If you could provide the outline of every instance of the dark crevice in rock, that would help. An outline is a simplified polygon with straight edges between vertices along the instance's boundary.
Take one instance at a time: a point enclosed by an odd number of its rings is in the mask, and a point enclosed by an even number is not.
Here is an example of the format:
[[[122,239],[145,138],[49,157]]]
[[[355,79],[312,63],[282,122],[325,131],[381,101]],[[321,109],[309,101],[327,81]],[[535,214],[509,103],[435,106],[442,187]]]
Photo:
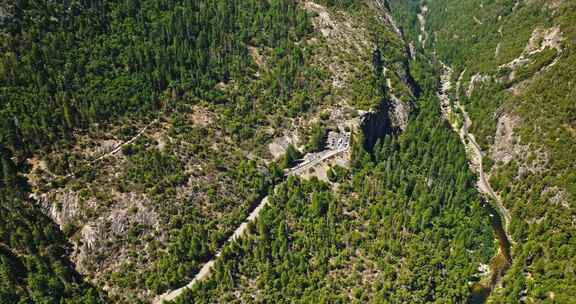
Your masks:
[[[364,147],[366,150],[371,152],[378,139],[383,138],[385,135],[396,134],[401,130],[399,127],[393,125],[391,118],[391,110],[393,110],[389,101],[383,101],[375,111],[367,113],[364,116],[361,123],[361,128],[364,135]]]

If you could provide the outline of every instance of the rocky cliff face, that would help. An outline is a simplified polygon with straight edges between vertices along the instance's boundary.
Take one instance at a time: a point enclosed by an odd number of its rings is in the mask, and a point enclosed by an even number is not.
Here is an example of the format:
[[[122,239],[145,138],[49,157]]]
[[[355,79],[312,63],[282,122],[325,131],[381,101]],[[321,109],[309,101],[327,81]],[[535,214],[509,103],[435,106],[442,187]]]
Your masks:
[[[370,36],[366,22],[375,22],[389,30],[394,41],[386,42],[400,45],[397,54],[383,54],[387,61],[382,72],[387,86],[385,97],[363,116],[361,128],[365,136],[365,147],[370,150],[377,140],[387,134],[395,133],[405,129],[410,115],[415,107],[415,101],[420,93],[420,88],[410,73],[410,49],[403,36],[402,32],[390,14],[390,8],[386,0],[372,0],[366,2],[374,14],[374,19],[368,19],[353,17],[339,10],[333,10],[310,1],[303,3],[306,10],[314,16],[313,20],[316,30],[322,34],[327,46],[316,59],[319,66],[327,66],[332,78],[331,87],[336,91],[340,90],[340,99],[346,104],[355,107],[358,96],[346,93],[353,91],[360,70],[373,70],[368,59],[372,57],[372,52],[380,46]],[[364,83],[371,80],[363,78]]]
[[[385,70],[387,89],[386,99],[381,101],[377,108],[370,112],[365,114],[361,123],[361,127],[365,137],[364,147],[370,151],[378,139],[383,137],[387,134],[393,134],[405,130],[408,122],[408,118],[415,108],[415,101],[420,95],[420,87],[410,73],[410,63],[407,59],[412,57],[409,45],[405,39],[401,29],[398,26],[390,13],[390,6],[388,1],[374,0],[375,9],[378,13],[381,21],[385,23],[392,28],[403,44],[403,49],[406,59],[395,63]],[[397,79],[402,87],[407,91],[403,99],[399,98],[399,88],[393,85],[392,78]]]
[[[415,103],[411,100],[407,102],[402,101],[393,95],[390,95],[390,99],[382,101],[380,105],[373,111],[365,113],[361,122],[361,128],[365,137],[364,147],[370,151],[376,143],[378,139],[382,138],[388,134],[395,134],[404,130],[407,126],[409,117],[415,108]]]
[[[365,114],[361,122],[361,128],[364,135],[364,147],[370,152],[377,141],[377,140],[383,137],[387,134],[397,133],[401,129],[399,125],[395,125],[391,118],[394,117],[394,110],[397,109],[405,113],[399,104],[395,106],[385,102],[383,102],[379,108],[374,111]]]
[[[8,1],[0,1],[0,25],[2,25],[10,20],[12,16],[11,11],[11,6],[6,2]]]
[[[147,244],[139,241],[139,239],[151,239],[164,240],[167,236],[160,230],[159,217],[150,207],[151,203],[146,196],[134,193],[116,193],[114,202],[110,208],[102,208],[104,202],[93,199],[83,199],[77,192],[69,191],[55,191],[55,192],[39,194],[36,198],[37,202],[43,212],[55,222],[65,234],[72,237],[71,242],[74,249],[71,257],[76,267],[77,271],[90,277],[95,281],[105,281],[107,274],[116,271],[133,252],[140,252],[144,257]]]

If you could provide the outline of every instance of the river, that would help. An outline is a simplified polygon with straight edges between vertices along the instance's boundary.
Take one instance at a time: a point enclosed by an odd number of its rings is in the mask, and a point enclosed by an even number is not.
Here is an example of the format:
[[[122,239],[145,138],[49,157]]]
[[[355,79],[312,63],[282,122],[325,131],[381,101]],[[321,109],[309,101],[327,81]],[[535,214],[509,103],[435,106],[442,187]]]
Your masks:
[[[493,290],[498,286],[503,276],[510,266],[512,262],[511,247],[511,236],[508,230],[510,219],[509,213],[498,194],[494,192],[486,177],[483,167],[483,158],[484,154],[477,142],[474,135],[468,131],[473,124],[468,114],[457,98],[451,99],[450,95],[452,88],[452,69],[443,63],[441,63],[443,67],[442,71],[440,88],[438,94],[441,103],[441,107],[444,118],[448,120],[453,129],[459,136],[463,145],[466,147],[467,155],[471,169],[478,176],[477,183],[477,189],[482,194],[483,206],[486,210],[498,244],[498,250],[492,259],[490,265],[491,274],[489,283],[475,283],[472,287],[471,303],[485,303]],[[456,87],[456,97],[459,93],[460,83],[462,77],[459,77]],[[457,108],[461,114],[455,113],[454,108]]]

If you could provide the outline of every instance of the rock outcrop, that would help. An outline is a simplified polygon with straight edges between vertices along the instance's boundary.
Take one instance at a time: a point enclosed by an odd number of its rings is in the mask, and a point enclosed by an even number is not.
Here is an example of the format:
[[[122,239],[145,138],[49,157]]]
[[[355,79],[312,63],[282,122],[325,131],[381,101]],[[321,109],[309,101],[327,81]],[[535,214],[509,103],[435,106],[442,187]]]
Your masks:
[[[400,126],[394,125],[392,118],[397,107],[401,111],[399,106],[395,107],[387,102],[382,102],[379,107],[379,108],[374,111],[366,113],[361,122],[361,128],[364,135],[364,147],[370,152],[378,140],[388,134],[392,134],[396,133],[400,130]]]

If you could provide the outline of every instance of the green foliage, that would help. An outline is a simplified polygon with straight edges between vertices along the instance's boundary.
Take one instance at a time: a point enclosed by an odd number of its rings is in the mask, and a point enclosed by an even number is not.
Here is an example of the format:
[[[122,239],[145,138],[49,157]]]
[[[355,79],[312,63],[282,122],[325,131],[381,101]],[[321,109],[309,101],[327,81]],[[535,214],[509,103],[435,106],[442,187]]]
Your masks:
[[[576,4],[572,1],[551,2],[543,0],[527,1],[498,0],[494,1],[448,0],[444,1],[426,1],[429,8],[426,27],[430,37],[428,51],[434,50],[443,62],[455,68],[455,76],[465,70],[461,91],[457,93],[474,123],[471,129],[484,151],[490,151],[495,138],[498,119],[505,115],[513,118],[513,147],[499,147],[512,151],[513,161],[490,160],[491,152],[484,157],[485,171],[491,169],[491,183],[498,192],[512,217],[510,227],[515,243],[512,252],[513,264],[503,280],[503,289],[490,297],[493,303],[514,303],[522,301],[570,303],[576,296],[576,276],[572,268],[574,258],[563,258],[568,247],[573,247],[576,233],[573,223],[576,193],[575,120],[576,107],[573,100],[576,93],[573,83],[576,72],[576,49],[574,43],[576,36]],[[416,15],[420,1],[395,1],[391,3],[397,10],[396,14],[404,17],[401,21],[411,39],[416,41],[419,30]],[[529,52],[529,43],[532,37],[533,49],[538,47],[545,38],[534,35],[559,28],[558,37],[561,51],[547,47],[539,52]],[[464,94],[471,78],[477,74],[484,76],[484,80],[476,83],[470,98]]]
[[[159,293],[167,290],[185,285],[199,270],[202,265],[214,256],[221,246],[228,238],[236,227],[246,218],[248,214],[264,196],[274,180],[274,175],[283,174],[278,169],[262,170],[265,168],[258,168],[255,161],[242,161],[226,173],[220,182],[197,192],[206,194],[211,204],[211,212],[204,216],[197,206],[184,205],[186,212],[164,206],[168,198],[175,207],[182,203],[177,202],[164,193],[157,197],[163,208],[173,213],[164,215],[170,223],[169,227],[172,231],[170,240],[165,252],[160,255],[151,268],[143,274],[134,271],[118,274],[118,283],[125,287],[125,276],[130,275],[144,277],[145,287]],[[219,217],[214,217],[215,213]]]
[[[12,152],[0,144],[0,167],[1,171],[0,180],[0,189],[3,187],[14,187],[17,177],[17,172],[16,167],[14,163],[11,158]]]
[[[125,113],[140,116],[166,106],[170,100],[200,98],[216,103],[228,102],[216,84],[244,80],[256,70],[247,48],[250,44],[277,50],[271,62],[275,69],[270,74],[278,77],[268,82],[271,95],[286,101],[292,99],[292,92],[299,87],[295,80],[303,68],[303,52],[293,44],[311,31],[311,24],[305,12],[297,7],[295,1],[174,1],[130,0],[87,2],[44,1],[38,2],[16,1],[11,9],[16,13],[9,25],[2,30],[0,66],[1,101],[0,122],[17,122],[0,131],[0,141],[13,151],[55,144],[60,139],[66,139],[73,128],[86,128],[97,122],[108,121]],[[231,104],[240,106],[242,101],[235,97]],[[242,93],[238,97],[248,96]]]
[[[183,165],[176,157],[163,153],[156,149],[146,149],[129,157],[129,163],[125,178],[127,180],[143,186],[155,193],[162,193],[164,188],[169,188],[176,187],[183,184],[187,181],[187,177],[183,172]]]
[[[349,170],[343,167],[336,165],[329,169],[327,173],[328,179],[332,182],[341,182],[345,180],[346,180],[349,175]]]
[[[558,54],[556,49],[547,48],[541,52],[536,55],[529,57],[530,63],[521,67],[517,69],[514,80],[514,83],[520,82],[529,78],[533,76],[544,68],[552,63],[556,58]]]
[[[281,158],[279,162],[280,164],[280,168],[286,169],[292,167],[298,163],[296,162],[302,158],[302,153],[291,144],[289,144],[284,155]]]
[[[327,138],[328,130],[321,124],[323,123],[318,122],[313,125],[311,129],[311,134],[309,135],[309,139],[306,148],[306,152],[318,152],[324,150]]]
[[[360,155],[360,165],[349,178],[344,178],[338,191],[332,191],[328,185],[317,180],[305,181],[292,177],[277,187],[270,199],[270,207],[264,210],[255,225],[250,225],[250,236],[226,247],[216,265],[212,276],[176,301],[177,303],[226,302],[234,298],[246,300],[256,296],[256,301],[276,303],[307,303],[311,302],[350,303],[350,289],[358,302],[397,303],[425,303],[434,300],[444,303],[465,303],[471,293],[467,282],[479,280],[476,276],[478,263],[487,263],[494,251],[492,245],[493,238],[486,214],[473,187],[474,177],[468,169],[463,147],[458,138],[441,119],[436,99],[423,100],[421,113],[412,120],[407,130],[398,137],[389,137],[377,145],[373,161]]]
[[[99,190],[104,187],[112,187],[120,193],[137,193],[149,198],[170,240],[166,246],[152,241],[143,255],[155,259],[147,262],[146,273],[132,263],[109,275],[111,284],[131,290],[149,288],[158,292],[183,284],[207,258],[214,255],[219,246],[248,214],[254,204],[283,173],[276,166],[272,177],[254,162],[241,161],[234,146],[260,147],[269,139],[262,130],[272,114],[296,116],[321,101],[322,96],[313,94],[320,85],[320,70],[307,62],[312,53],[305,40],[311,35],[312,25],[309,16],[294,0],[255,0],[241,1],[141,0],[105,1],[15,1],[6,7],[11,18],[0,30],[0,140],[1,188],[15,189],[14,182],[31,152],[47,161],[48,171],[62,176],[74,172],[81,185],[81,197],[93,198],[102,203],[97,208],[110,207],[114,202],[111,192]],[[173,114],[169,135],[177,141],[176,147],[160,151],[144,139],[123,147],[121,161],[126,170],[112,180],[101,178],[97,170],[78,157],[75,152],[86,147],[71,144],[72,139],[85,135],[92,140],[110,135],[110,125],[123,124],[117,139],[127,140],[137,133],[134,123]],[[201,105],[215,113],[213,127],[192,126],[183,109],[190,111],[190,104]],[[130,227],[126,237],[127,243],[139,243],[141,227]],[[215,136],[232,140],[223,152],[212,150]],[[261,67],[251,55],[251,49],[258,49],[265,62]],[[195,239],[192,249],[183,244],[189,239]],[[174,272],[172,266],[181,261],[179,270]],[[190,191],[184,195],[176,195],[179,189]],[[140,295],[121,295],[132,300]],[[73,233],[74,227],[66,226],[66,232]],[[52,185],[67,187],[57,180]]]
[[[33,202],[25,201],[8,192],[0,190],[0,303],[105,303],[104,299],[100,296],[96,290],[82,280],[81,276],[75,272],[74,267],[68,259],[70,248],[63,235],[50,219],[41,213],[33,206]]]

